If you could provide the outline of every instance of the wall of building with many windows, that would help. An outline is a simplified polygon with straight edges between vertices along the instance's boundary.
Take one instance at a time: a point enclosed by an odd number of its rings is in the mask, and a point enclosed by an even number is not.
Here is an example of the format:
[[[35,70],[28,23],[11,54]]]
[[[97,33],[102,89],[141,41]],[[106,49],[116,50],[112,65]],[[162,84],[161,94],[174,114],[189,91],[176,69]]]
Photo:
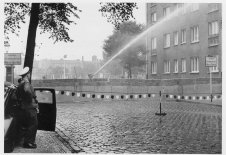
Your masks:
[[[220,3],[197,3],[193,4],[171,3],[147,3],[147,26],[151,28],[147,37],[147,47],[149,54],[148,58],[149,62],[148,71],[148,77],[151,79],[159,79],[192,78],[209,77],[209,68],[205,64],[205,60],[206,56],[212,56],[217,57],[217,66],[210,68],[213,74],[213,77],[222,77],[221,66],[222,49],[221,44],[222,7]]]

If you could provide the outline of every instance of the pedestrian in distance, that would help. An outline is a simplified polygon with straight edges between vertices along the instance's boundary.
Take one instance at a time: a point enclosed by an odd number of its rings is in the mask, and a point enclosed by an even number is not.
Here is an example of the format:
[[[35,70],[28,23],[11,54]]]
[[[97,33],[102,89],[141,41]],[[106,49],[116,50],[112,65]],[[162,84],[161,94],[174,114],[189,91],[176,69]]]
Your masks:
[[[19,126],[18,127],[20,132],[22,128],[23,129],[25,133],[24,134],[24,140],[23,147],[26,148],[37,148],[37,146],[35,142],[38,124],[37,116],[38,108],[38,103],[36,99],[36,95],[34,91],[33,87],[30,82],[30,74],[29,67],[25,67],[20,74],[21,78],[22,76],[20,83],[19,81],[18,90],[18,96],[20,103],[19,102],[18,117],[18,122]]]

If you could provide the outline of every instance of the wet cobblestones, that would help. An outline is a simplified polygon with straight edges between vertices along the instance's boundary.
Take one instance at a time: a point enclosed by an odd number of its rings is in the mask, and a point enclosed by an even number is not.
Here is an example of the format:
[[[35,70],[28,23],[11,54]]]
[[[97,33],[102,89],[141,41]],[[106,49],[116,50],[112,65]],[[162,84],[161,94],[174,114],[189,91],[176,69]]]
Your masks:
[[[165,116],[156,116],[155,113],[159,111],[159,102],[152,100],[142,100],[140,101],[97,101],[66,104],[57,104],[57,127],[72,141],[83,150],[83,153],[165,153],[221,153],[222,145],[222,107],[202,104],[187,103],[179,102],[167,102],[162,104],[163,111],[168,114]]]

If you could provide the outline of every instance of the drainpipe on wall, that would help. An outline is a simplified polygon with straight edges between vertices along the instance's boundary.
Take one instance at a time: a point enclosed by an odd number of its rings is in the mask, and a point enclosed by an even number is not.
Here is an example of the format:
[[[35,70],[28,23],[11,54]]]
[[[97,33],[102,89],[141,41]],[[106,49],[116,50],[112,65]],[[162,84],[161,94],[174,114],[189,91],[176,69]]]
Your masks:
[[[149,79],[148,74],[148,63],[149,65],[148,60],[149,53],[148,48],[148,34],[147,32],[146,39],[146,79]],[[148,26],[148,3],[146,3],[146,29]]]

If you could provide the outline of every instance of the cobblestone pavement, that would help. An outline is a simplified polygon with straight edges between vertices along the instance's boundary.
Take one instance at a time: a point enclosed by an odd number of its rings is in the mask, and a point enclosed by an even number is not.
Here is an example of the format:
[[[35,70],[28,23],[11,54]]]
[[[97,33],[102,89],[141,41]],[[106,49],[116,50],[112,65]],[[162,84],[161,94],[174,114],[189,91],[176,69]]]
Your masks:
[[[168,102],[162,103],[162,111],[168,114],[165,116],[156,116],[155,113],[159,111],[159,102],[152,100],[141,100],[137,101],[98,101],[61,104],[57,104],[57,130],[64,134],[67,140],[73,145],[81,148],[83,153],[201,153],[221,153],[222,147],[222,107],[210,105],[178,102]]]
[[[73,150],[69,148],[67,144],[65,144],[60,135],[54,132],[51,132],[38,130],[37,133],[36,139],[37,147],[36,149],[31,149],[23,148],[22,145],[23,143],[20,144],[14,148],[13,153],[71,153],[72,151]]]

